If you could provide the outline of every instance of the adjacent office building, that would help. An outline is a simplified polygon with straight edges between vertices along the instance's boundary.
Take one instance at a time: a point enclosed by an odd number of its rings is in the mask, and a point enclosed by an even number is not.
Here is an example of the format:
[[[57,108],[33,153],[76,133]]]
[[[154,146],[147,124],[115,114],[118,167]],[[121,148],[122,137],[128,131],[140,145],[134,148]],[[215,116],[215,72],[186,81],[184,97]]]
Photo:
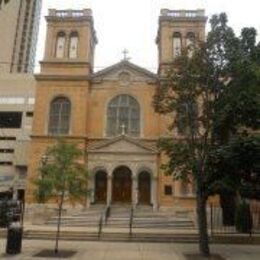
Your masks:
[[[33,73],[35,58],[36,47],[38,31],[39,28],[40,14],[42,0],[11,0],[6,4],[2,4],[0,11],[0,34],[2,37],[0,43],[0,73]]]
[[[0,74],[0,198],[9,194],[11,196],[23,199],[27,172],[28,156],[28,152],[33,114],[35,89],[35,81],[33,75],[23,74],[10,74]]]
[[[25,186],[25,180],[27,172],[27,152],[30,139],[32,118],[33,114],[35,81],[33,75],[36,48],[40,17],[40,13],[42,0],[11,0],[7,1],[1,1],[0,12],[0,32],[1,36],[0,47],[0,198],[7,195],[23,199]]]

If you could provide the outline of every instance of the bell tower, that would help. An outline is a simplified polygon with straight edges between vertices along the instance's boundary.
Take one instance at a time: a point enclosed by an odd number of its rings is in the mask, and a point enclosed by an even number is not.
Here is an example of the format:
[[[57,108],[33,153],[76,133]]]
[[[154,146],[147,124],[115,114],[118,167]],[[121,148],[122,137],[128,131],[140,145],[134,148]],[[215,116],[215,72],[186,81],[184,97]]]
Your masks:
[[[181,52],[183,48],[187,47],[190,44],[195,41],[205,41],[205,27],[207,19],[205,15],[205,11],[201,9],[195,10],[174,10],[162,9],[159,19],[159,27],[156,41],[158,48],[158,55],[159,65],[158,72],[160,76],[163,72]]]
[[[46,18],[47,22],[47,30],[44,59],[41,63],[41,74],[64,75],[88,75],[93,71],[94,63],[94,52],[97,41],[96,34],[94,29],[92,13],[91,9],[75,10],[62,10],[50,9]]]

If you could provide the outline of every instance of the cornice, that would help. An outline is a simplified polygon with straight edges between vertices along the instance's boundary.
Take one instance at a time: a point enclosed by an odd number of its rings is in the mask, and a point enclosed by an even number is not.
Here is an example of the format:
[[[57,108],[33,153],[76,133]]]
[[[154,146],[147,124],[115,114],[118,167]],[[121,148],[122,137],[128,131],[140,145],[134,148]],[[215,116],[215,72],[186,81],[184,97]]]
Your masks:
[[[42,74],[35,74],[34,76],[37,81],[89,81],[90,79],[90,77],[86,75],[60,75]]]
[[[83,139],[87,140],[87,136],[85,135],[79,136],[81,135],[72,135],[60,136],[44,135],[32,135],[34,134],[30,135],[31,138],[36,139],[52,139],[50,140],[64,139],[68,140],[69,139]]]

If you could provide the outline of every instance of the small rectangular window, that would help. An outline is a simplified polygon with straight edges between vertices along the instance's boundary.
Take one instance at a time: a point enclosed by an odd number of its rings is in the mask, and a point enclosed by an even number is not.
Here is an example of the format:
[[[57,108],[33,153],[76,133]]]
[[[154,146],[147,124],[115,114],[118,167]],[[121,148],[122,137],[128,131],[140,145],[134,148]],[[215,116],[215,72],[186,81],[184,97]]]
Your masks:
[[[0,153],[14,153],[14,149],[0,149]]]
[[[19,128],[21,127],[22,119],[22,112],[0,112],[0,128]]]
[[[14,137],[8,136],[10,137],[6,136],[0,136],[0,141],[4,140],[7,141],[15,141],[16,139],[16,137]]]
[[[2,161],[1,163],[0,161],[0,165],[5,166],[10,166],[14,164],[10,161]]]
[[[172,186],[170,185],[165,185],[164,188],[164,194],[167,195],[172,195],[173,194],[172,190]]]
[[[26,116],[29,117],[33,117],[33,112],[26,112]]]

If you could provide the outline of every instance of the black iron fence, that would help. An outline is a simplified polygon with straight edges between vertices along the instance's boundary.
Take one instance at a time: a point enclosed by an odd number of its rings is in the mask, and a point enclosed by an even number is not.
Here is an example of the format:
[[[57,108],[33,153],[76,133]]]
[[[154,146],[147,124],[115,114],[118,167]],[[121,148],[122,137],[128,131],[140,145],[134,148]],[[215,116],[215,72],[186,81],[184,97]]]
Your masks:
[[[209,227],[212,235],[223,234],[243,234],[251,236],[256,234],[260,235],[260,203],[256,204],[248,204],[248,207],[243,210],[238,211],[238,209],[230,211],[228,208],[224,209],[218,206],[210,205],[209,223]]]

